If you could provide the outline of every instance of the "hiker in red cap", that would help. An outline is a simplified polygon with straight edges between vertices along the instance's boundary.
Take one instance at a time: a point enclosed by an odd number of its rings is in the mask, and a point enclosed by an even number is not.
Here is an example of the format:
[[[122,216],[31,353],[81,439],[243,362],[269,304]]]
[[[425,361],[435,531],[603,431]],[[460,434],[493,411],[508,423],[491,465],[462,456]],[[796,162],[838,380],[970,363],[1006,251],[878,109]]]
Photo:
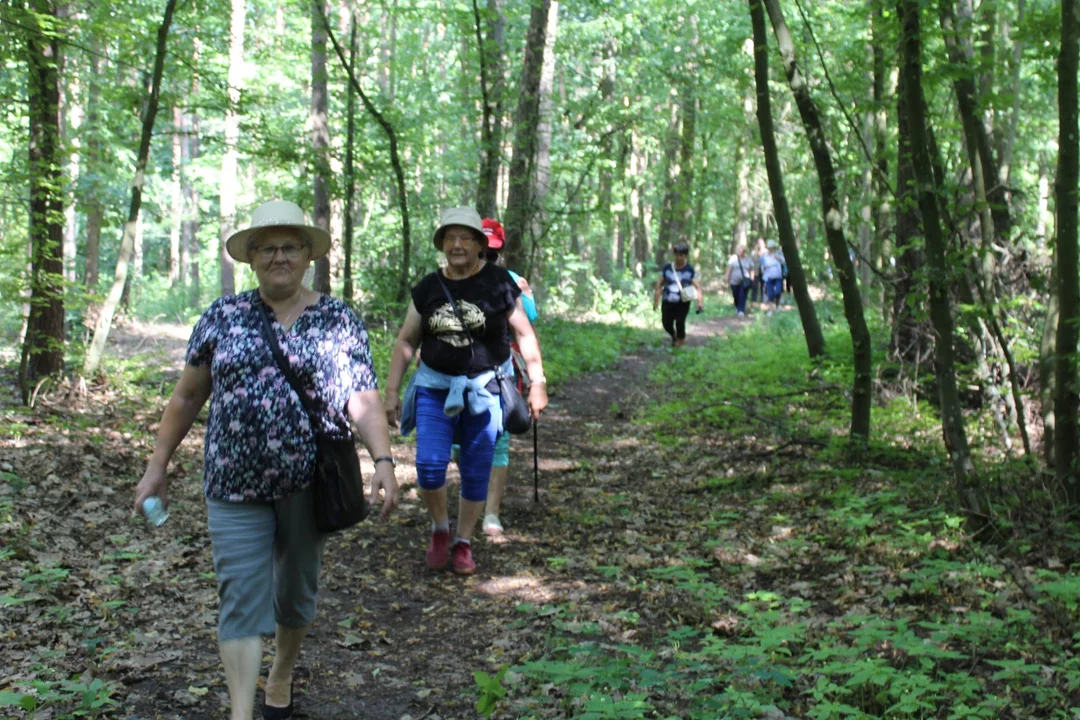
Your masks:
[[[498,536],[504,531],[499,515],[502,501],[508,479],[509,449],[510,434],[504,432],[499,438],[496,444],[482,528],[485,535]],[[482,222],[483,229],[488,238],[487,261],[505,267],[503,253],[505,246],[505,235],[503,227],[496,219],[484,218]],[[521,302],[530,323],[534,323],[538,315],[535,299],[527,280],[510,270],[507,270],[522,291]],[[516,342],[512,342],[512,355],[520,389],[524,389],[525,365],[521,358]]]

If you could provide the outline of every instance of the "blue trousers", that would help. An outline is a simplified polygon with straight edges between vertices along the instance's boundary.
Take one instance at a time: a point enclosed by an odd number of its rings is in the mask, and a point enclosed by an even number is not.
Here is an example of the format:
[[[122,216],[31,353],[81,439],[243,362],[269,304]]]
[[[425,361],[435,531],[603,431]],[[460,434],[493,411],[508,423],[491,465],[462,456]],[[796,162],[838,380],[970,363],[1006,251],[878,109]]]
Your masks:
[[[418,485],[425,490],[436,490],[445,486],[448,465],[451,459],[451,446],[456,442],[462,447],[458,463],[461,479],[461,497],[468,501],[481,502],[486,500],[498,428],[489,411],[473,416],[467,408],[455,417],[447,417],[443,409],[448,391],[417,387],[416,404],[416,423],[417,439],[416,462]]]
[[[745,314],[747,298],[750,290],[750,287],[740,283],[731,285],[731,289],[735,305],[737,312]]]

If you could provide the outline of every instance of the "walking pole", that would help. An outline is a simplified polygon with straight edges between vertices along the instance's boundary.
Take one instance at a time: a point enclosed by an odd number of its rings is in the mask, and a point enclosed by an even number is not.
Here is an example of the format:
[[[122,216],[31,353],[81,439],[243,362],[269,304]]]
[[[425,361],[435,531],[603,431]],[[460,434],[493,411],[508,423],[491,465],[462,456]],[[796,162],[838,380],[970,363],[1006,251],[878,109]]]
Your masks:
[[[538,489],[539,477],[538,450],[538,421],[534,421],[533,426],[533,444],[534,466],[534,502],[539,503],[539,493]]]

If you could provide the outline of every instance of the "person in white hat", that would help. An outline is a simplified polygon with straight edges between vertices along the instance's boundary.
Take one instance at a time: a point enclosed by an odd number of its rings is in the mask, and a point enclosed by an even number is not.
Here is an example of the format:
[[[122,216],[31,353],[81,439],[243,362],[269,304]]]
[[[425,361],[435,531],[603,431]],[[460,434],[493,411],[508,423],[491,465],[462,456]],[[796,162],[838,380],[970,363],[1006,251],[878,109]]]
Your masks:
[[[375,462],[370,498],[374,502],[382,490],[384,519],[397,504],[397,487],[388,428],[382,408],[364,324],[345,303],[303,287],[302,278],[311,261],[328,253],[331,238],[325,230],[306,224],[301,208],[288,201],[262,203],[254,212],[251,225],[227,238],[226,249],[235,260],[252,264],[258,288],[216,300],[201,316],[189,340],[185,367],[162,417],[152,457],[135,493],[136,510],[151,496],[167,502],[169,461],[207,400],[211,399],[205,440],[204,489],[219,598],[218,640],[229,689],[232,720],[251,720],[262,657],[262,635],[276,635],[276,654],[265,685],[262,718],[282,720],[294,714],[293,667],[314,616],[324,539],[315,526],[312,484],[316,450],[316,433],[348,437],[353,424]],[[318,411],[309,414],[275,359],[265,338],[268,326]]]
[[[472,554],[472,536],[485,506],[497,438],[504,430],[496,373],[512,375],[510,331],[516,336],[531,382],[527,400],[533,417],[537,419],[548,403],[542,360],[537,339],[520,300],[522,291],[507,271],[484,258],[488,243],[479,214],[471,208],[456,207],[444,211],[432,242],[446,258],[446,268],[426,275],[411,291],[411,301],[391,357],[384,406],[391,425],[400,422],[402,435],[417,430],[416,461],[418,485],[433,522],[425,560],[430,568],[440,570],[450,565],[459,574],[472,574],[477,567]],[[460,440],[461,498],[453,543],[449,525],[446,474],[455,437]],[[418,350],[422,359],[406,390],[404,402],[399,398],[404,373]]]

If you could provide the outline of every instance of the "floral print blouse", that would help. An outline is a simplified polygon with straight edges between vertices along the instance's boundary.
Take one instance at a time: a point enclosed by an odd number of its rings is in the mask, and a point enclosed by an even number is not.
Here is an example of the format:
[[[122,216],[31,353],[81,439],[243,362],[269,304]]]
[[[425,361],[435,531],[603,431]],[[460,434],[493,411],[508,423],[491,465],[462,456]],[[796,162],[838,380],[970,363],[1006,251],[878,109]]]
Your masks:
[[[217,299],[199,319],[188,342],[187,363],[197,367],[210,366],[212,391],[205,444],[204,491],[207,498],[238,502],[277,500],[308,487],[313,477],[316,444],[308,414],[276,363],[269,347],[262,337],[259,313],[268,311],[257,290]],[[313,305],[305,309],[287,332],[275,319],[271,322],[282,350],[318,409],[318,432],[340,438],[351,432],[346,405],[353,392],[377,389],[366,328],[361,320],[342,302],[324,295]]]

